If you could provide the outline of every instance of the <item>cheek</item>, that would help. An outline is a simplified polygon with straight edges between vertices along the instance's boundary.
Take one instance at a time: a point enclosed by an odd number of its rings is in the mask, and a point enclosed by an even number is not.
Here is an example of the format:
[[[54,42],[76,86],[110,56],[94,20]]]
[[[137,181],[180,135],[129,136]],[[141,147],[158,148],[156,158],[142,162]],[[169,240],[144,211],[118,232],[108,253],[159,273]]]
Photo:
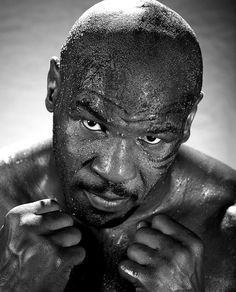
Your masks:
[[[160,149],[155,152],[140,151],[138,157],[138,162],[140,166],[140,169],[146,182],[147,186],[151,187],[155,184],[156,184],[158,180],[160,180],[167,171],[168,169],[172,164],[176,156],[180,144],[177,142],[173,143],[165,143]]]
[[[63,149],[65,164],[72,169],[79,169],[88,162],[90,161],[98,155],[98,153],[103,153],[107,151],[108,145],[107,140],[105,144],[103,139],[95,139],[92,135],[88,135],[83,132],[80,121],[74,121],[68,118],[68,121],[64,123],[63,127],[60,128],[59,139],[60,140],[59,147]]]
[[[64,135],[62,148],[63,147],[69,161],[78,164],[82,165],[83,164],[88,160],[90,160],[95,154],[95,147],[93,147],[93,144],[90,139],[84,138],[81,132],[81,128],[80,121],[68,121],[65,125],[64,127],[63,134]]]

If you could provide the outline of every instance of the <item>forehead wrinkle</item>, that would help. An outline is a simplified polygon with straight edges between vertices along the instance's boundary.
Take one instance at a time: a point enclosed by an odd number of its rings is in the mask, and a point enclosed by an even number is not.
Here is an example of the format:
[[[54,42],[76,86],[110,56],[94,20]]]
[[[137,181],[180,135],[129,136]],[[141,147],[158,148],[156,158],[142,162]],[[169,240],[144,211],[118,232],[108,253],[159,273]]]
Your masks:
[[[140,132],[152,134],[159,134],[168,132],[176,134],[178,134],[181,132],[181,128],[179,128],[175,126],[170,122],[165,122],[161,124],[159,123],[161,122],[156,119],[156,117],[152,117],[148,119],[137,120],[135,121],[131,121],[122,117],[119,117],[120,122],[125,120],[125,128],[127,131],[127,127],[131,126],[131,130],[136,130]],[[80,106],[89,112],[97,118],[102,121],[108,123],[114,124],[115,126],[119,126],[123,127],[124,125],[123,123],[119,125],[116,124],[117,119],[109,119],[106,115],[106,113],[104,117],[105,109],[103,105],[102,104],[103,109],[100,109],[95,105],[92,102],[91,98],[85,98],[81,100],[77,100]],[[150,123],[152,120],[152,124],[146,125],[141,124],[149,121]],[[132,125],[127,125],[130,124]]]
[[[97,99],[94,104],[94,99],[90,96],[84,96],[79,100],[83,103],[80,104],[86,109],[90,109],[95,113],[99,114],[101,120],[107,121],[108,117],[106,107],[103,102],[108,103],[108,107],[109,109],[113,108],[110,105],[114,106],[119,109],[120,116],[118,117],[126,123],[133,124],[139,124],[146,122],[153,122],[151,127],[149,127],[148,131],[153,132],[159,132],[157,133],[169,131],[174,132],[179,131],[179,127],[170,126],[170,121],[166,122],[166,115],[175,114],[183,114],[183,106],[186,107],[186,101],[177,101],[170,104],[164,105],[160,108],[159,107],[158,113],[149,115],[149,116],[145,115],[145,119],[137,116],[131,117],[129,112],[119,104],[103,95],[93,91],[85,89],[89,92],[96,95]],[[156,123],[158,123],[158,117],[161,118],[164,116],[165,118],[165,124],[169,124],[167,126],[157,125],[156,127]],[[111,112],[110,120],[114,120],[114,115],[113,117]],[[129,114],[129,117],[125,116]]]
[[[126,109],[119,104],[119,102],[114,102],[116,101],[109,98],[108,99],[105,95],[93,90],[86,88],[85,89],[86,92],[91,93],[95,95],[97,95],[98,100],[102,102],[101,103],[104,109],[104,113],[105,111],[105,109],[103,101],[104,101],[111,104],[112,105],[117,107],[121,110],[128,114],[129,114]],[[85,97],[83,97],[82,100],[84,99],[85,100],[89,100],[87,101],[91,100],[92,102],[92,98],[89,96]],[[95,105],[94,108],[96,111]],[[92,106],[92,103],[91,104]]]

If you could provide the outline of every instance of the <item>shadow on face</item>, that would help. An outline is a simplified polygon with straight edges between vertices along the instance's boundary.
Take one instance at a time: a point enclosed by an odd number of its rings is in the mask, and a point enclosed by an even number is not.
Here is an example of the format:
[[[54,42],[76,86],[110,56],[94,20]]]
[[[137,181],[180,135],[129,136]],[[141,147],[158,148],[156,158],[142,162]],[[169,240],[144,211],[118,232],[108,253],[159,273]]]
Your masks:
[[[158,183],[163,180],[174,159],[180,144],[188,138],[192,120],[196,111],[197,104],[201,97],[199,90],[201,76],[201,60],[196,64],[196,55],[186,51],[187,47],[194,48],[187,43],[193,36],[179,40],[175,34],[155,32],[141,29],[137,34],[137,14],[140,19],[140,13],[134,13],[135,24],[127,22],[125,29],[121,24],[119,31],[114,24],[114,16],[109,9],[110,26],[104,30],[104,25],[101,25],[103,14],[98,11],[96,15],[90,14],[83,18],[84,22],[72,31],[72,37],[62,52],[61,65],[52,62],[49,75],[48,108],[54,112],[54,146],[56,159],[63,186],[68,209],[79,219],[94,225],[102,226],[114,222],[121,222],[138,209],[147,210],[153,202],[158,205],[162,199],[158,194]],[[154,201],[149,195],[155,186],[157,195]],[[143,19],[149,15],[152,21],[152,12],[142,14]],[[123,23],[121,18],[118,23]]]

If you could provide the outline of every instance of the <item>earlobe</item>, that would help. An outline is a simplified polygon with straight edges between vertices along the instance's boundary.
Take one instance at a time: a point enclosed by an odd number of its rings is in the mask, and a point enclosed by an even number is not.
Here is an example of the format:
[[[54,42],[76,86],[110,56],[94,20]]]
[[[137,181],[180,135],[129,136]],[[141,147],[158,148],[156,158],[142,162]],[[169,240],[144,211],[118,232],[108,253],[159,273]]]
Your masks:
[[[50,66],[47,79],[47,94],[45,102],[47,110],[50,112],[54,112],[54,108],[55,102],[58,96],[60,85],[60,74],[59,70],[60,68],[59,59],[56,57],[52,57],[50,60]]]
[[[197,111],[198,105],[199,101],[200,102],[204,95],[203,92],[201,92],[198,97],[189,114],[186,120],[185,125],[183,136],[182,143],[186,142],[189,139],[190,135],[190,131],[193,120]]]

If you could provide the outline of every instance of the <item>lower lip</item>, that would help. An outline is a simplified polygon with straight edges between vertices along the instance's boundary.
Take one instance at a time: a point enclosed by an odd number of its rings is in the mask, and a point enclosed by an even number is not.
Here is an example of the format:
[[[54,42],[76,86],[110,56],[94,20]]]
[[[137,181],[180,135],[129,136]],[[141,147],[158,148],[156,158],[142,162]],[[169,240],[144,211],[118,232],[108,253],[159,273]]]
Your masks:
[[[89,201],[93,207],[97,209],[102,211],[113,212],[117,211],[122,208],[123,208],[123,204],[127,202],[128,201],[127,197],[126,199],[124,199],[108,200],[104,198],[98,196],[86,191],[84,191]]]

